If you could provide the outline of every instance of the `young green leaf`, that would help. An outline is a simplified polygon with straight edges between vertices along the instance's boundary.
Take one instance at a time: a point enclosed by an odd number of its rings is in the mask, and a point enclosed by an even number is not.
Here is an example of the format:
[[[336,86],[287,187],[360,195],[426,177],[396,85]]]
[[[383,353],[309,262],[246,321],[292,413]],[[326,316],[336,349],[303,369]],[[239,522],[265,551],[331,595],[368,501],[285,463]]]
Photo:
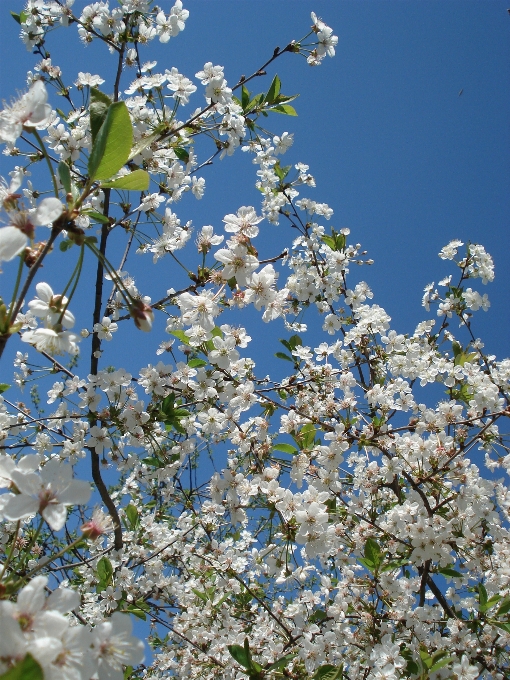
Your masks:
[[[295,659],[296,653],[290,653],[281,658],[269,665],[262,669],[267,672],[278,670],[285,668],[291,660]]]
[[[276,352],[274,356],[278,358],[292,362],[294,362],[294,359],[284,353],[280,352]]]
[[[241,102],[243,110],[244,111],[246,111],[249,103],[250,101],[250,93],[248,89],[243,84],[242,89],[242,97]]]
[[[505,597],[507,598],[504,598],[499,607],[496,613],[496,616],[500,616],[506,614],[510,611],[510,597]]]
[[[133,140],[133,131],[127,107],[124,102],[115,102],[108,109],[106,117],[98,133],[93,145],[88,164],[88,170],[91,180],[107,180],[116,174],[128,160]]]
[[[341,680],[343,674],[343,670],[342,666],[338,667],[328,664],[326,664],[318,668],[313,676],[313,680]]]
[[[478,586],[479,600],[479,608],[481,612],[484,612],[486,609],[488,598],[487,592],[484,585],[481,582]]]
[[[101,188],[110,188],[140,191],[146,191],[149,186],[150,179],[149,174],[144,170],[138,169],[128,174],[114,180],[101,183]]]
[[[105,94],[96,88],[91,87],[90,119],[92,142],[94,142],[99,131],[106,117],[109,108],[113,101]]]
[[[286,115],[296,116],[298,115],[295,109],[291,105],[285,104],[281,104],[283,105],[277,105],[270,108],[269,110],[272,111]]]
[[[251,655],[249,647],[248,639],[246,637],[244,647],[236,644],[230,645],[228,647],[229,652],[234,659],[241,665],[250,671],[252,668],[252,664]]]
[[[377,542],[373,539],[369,538],[365,544],[364,555],[365,559],[372,563],[376,569],[379,567],[382,562],[382,555],[381,550]]]
[[[100,582],[98,587],[102,589],[106,588],[111,582],[113,574],[113,568],[110,561],[107,557],[103,556],[98,562],[97,567],[97,572]]]
[[[138,511],[134,505],[130,504],[126,507],[126,515],[130,525],[132,529],[135,529],[137,525],[139,520],[139,516]]]
[[[200,368],[207,365],[207,362],[202,359],[198,358],[193,358],[188,362],[188,366],[192,368]]]
[[[445,576],[453,578],[458,578],[463,576],[461,573],[449,567],[444,567],[446,568],[440,568],[437,572]]]
[[[289,444],[283,443],[278,443],[273,446],[273,450],[280,451],[291,454],[291,455],[295,455],[298,453],[298,449],[293,446]]]
[[[279,95],[281,86],[281,82],[278,76],[279,75],[275,75],[268,91],[265,97],[265,102],[272,104],[274,103],[277,96]]]
[[[69,167],[64,161],[60,161],[58,167],[58,174],[65,191],[67,195],[72,192],[72,185],[70,172]]]
[[[41,667],[30,654],[28,654],[14,666],[0,676],[0,680],[44,680],[44,674]]]
[[[173,151],[176,155],[178,159],[186,163],[190,162],[189,161],[189,151],[186,149],[178,147],[174,147]]]
[[[189,339],[189,338],[185,333],[184,331],[180,330],[174,330],[176,331],[171,331],[170,334],[174,336],[183,342],[184,344],[188,345],[190,344]]]
[[[109,218],[101,213],[91,210],[85,210],[87,211],[83,211],[83,214],[88,216],[91,219],[97,222],[104,224],[109,224],[110,222]]]

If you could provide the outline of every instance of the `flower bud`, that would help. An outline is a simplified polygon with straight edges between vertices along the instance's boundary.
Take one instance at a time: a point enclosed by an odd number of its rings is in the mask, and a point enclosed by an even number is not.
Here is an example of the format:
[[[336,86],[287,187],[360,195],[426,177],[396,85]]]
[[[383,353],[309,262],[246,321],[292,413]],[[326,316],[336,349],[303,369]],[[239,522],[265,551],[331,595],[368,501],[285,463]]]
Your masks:
[[[154,314],[151,307],[140,300],[136,300],[129,307],[129,311],[138,329],[147,332],[151,331],[154,318]]]

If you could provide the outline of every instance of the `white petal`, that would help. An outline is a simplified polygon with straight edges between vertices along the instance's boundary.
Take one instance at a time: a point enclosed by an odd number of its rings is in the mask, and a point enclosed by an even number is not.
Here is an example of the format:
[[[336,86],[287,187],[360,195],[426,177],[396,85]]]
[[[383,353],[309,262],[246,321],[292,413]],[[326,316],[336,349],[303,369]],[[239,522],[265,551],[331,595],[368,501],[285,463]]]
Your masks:
[[[45,576],[36,576],[19,593],[17,604],[19,611],[23,614],[27,614],[34,615],[42,609],[46,600],[45,588],[48,582],[48,578]]]
[[[53,291],[51,287],[45,282],[39,282],[36,286],[36,291],[39,298],[42,301],[49,303],[53,295]]]
[[[36,225],[48,226],[58,218],[62,214],[64,207],[60,200],[55,197],[48,197],[50,198],[43,199],[39,205],[34,215],[34,220]]]
[[[67,505],[79,505],[86,504],[90,498],[92,490],[90,485],[88,482],[81,480],[74,480],[69,484],[68,488],[58,493],[58,500]]]
[[[0,261],[10,261],[26,247],[27,241],[27,236],[14,226],[8,226],[0,229]]]
[[[2,633],[0,636],[0,657],[7,659],[23,659],[27,650],[27,642],[17,621],[9,616],[1,615],[0,622]]]
[[[3,509],[3,515],[8,519],[13,520],[17,520],[28,517],[37,513],[39,505],[37,500],[23,494],[19,495],[14,495],[8,500]]]
[[[55,638],[51,637],[41,637],[31,641],[30,646],[30,652],[32,655],[41,665],[46,666],[56,659],[58,655],[62,652],[63,646],[61,642]]]
[[[62,504],[50,503],[47,507],[43,509],[41,514],[48,524],[54,531],[58,531],[63,528],[67,517],[66,507]]]
[[[80,604],[80,597],[77,592],[69,588],[56,588],[47,600],[47,609],[55,610],[61,613],[67,613],[77,608]]]

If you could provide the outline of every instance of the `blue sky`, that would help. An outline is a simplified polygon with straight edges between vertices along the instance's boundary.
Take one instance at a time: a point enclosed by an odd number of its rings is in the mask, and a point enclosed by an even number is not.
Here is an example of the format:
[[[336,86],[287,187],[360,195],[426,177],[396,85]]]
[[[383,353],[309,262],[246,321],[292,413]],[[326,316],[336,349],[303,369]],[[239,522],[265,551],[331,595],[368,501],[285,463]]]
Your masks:
[[[374,301],[387,309],[398,332],[413,332],[416,322],[428,316],[420,305],[423,287],[453,270],[437,258],[437,251],[452,238],[483,243],[496,261],[496,282],[477,289],[490,295],[491,311],[475,315],[475,334],[485,339],[487,351],[508,355],[508,296],[510,279],[508,226],[510,213],[509,196],[510,25],[506,2],[495,0],[405,2],[293,0],[191,0],[184,5],[191,11],[184,33],[166,45],[154,42],[142,52],[142,59],[157,58],[160,70],[175,66],[191,79],[207,60],[223,65],[230,85],[242,74],[249,75],[280,46],[307,33],[312,9],[333,27],[339,38],[336,59],[328,59],[318,68],[310,68],[302,57],[286,54],[274,64],[266,77],[255,80],[255,91],[266,89],[275,71],[281,76],[283,93],[302,93],[296,104],[298,118],[273,115],[265,121],[275,134],[286,130],[295,134],[295,144],[285,157],[285,163],[307,162],[318,186],[302,194],[329,204],[336,212],[328,225],[351,228],[351,241],[361,243],[375,261],[373,267],[354,270],[352,282],[364,277],[374,289]],[[192,220],[196,229],[207,223],[221,230],[223,216],[243,205],[259,206],[260,195],[254,186],[256,168],[246,154],[238,153],[201,172],[207,181],[206,194],[200,203],[187,194],[175,209],[182,221]],[[65,82],[73,83],[79,70],[108,76],[104,89],[111,85],[114,65],[104,45],[81,46],[73,28],[56,30],[47,43],[54,63],[61,65]],[[6,100],[25,86],[25,74],[37,61],[17,38],[17,28],[8,10],[21,11],[23,4],[15,0],[0,3],[2,26],[0,88]],[[149,255],[146,260],[134,258],[132,268],[143,292],[156,297],[177,282],[175,267],[168,258],[153,268]],[[261,257],[270,257],[289,244],[294,235],[282,224],[276,228],[263,223],[257,246]],[[135,348],[148,352],[148,361],[155,361],[154,350],[163,338],[162,321],[151,338],[130,329],[129,355]],[[84,279],[74,311],[79,318],[78,326],[90,326],[92,304],[89,284]],[[72,264],[56,253],[57,267],[46,265],[44,277],[58,289],[59,274]],[[266,338],[282,338],[283,326],[263,327],[264,343],[259,356],[267,355]],[[180,118],[204,102],[201,87],[180,114]],[[11,167],[11,159],[0,156],[0,174],[6,175]],[[120,343],[113,343],[119,364],[125,354]],[[6,265],[2,283],[3,291],[13,266]],[[260,323],[250,314],[252,336]],[[127,87],[134,73],[123,75],[122,87]],[[52,93],[53,106],[63,103]],[[160,3],[167,12],[172,2]],[[76,0],[75,9],[87,3]]]

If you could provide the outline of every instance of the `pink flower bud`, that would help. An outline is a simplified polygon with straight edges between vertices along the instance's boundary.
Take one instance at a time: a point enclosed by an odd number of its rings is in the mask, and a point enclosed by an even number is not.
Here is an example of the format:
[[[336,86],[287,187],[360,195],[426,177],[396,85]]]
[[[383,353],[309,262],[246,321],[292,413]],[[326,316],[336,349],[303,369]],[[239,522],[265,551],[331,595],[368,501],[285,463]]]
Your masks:
[[[154,318],[154,314],[151,307],[139,300],[132,303],[129,307],[129,311],[138,329],[147,332],[151,331]]]

